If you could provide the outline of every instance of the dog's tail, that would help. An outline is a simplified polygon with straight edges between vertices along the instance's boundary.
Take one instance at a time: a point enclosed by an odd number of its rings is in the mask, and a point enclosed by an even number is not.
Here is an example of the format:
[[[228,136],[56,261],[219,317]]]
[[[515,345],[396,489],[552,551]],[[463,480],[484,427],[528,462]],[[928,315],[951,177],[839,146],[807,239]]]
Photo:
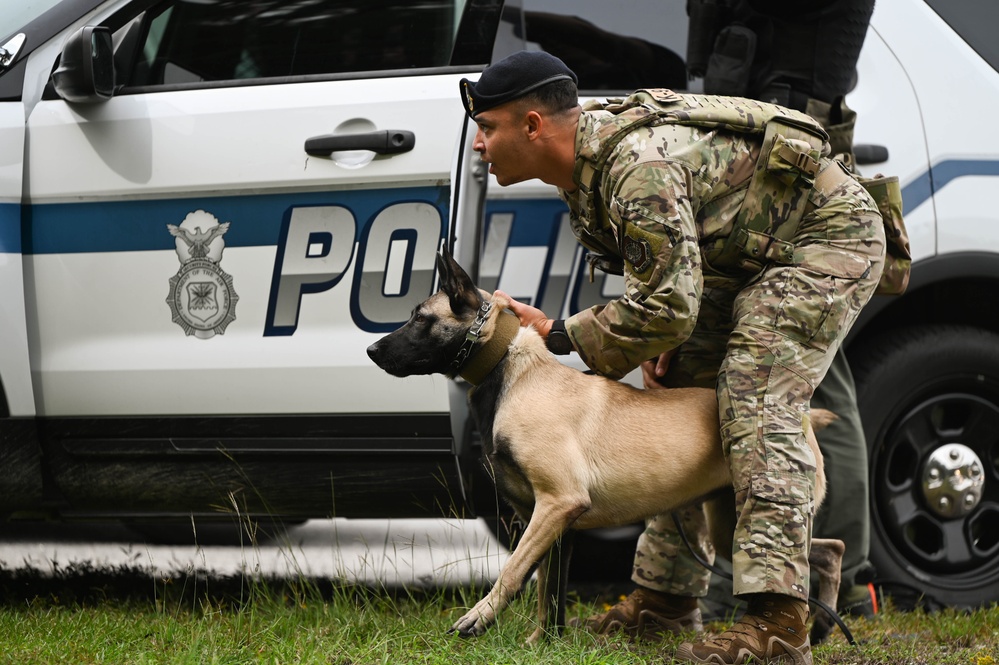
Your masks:
[[[808,443],[812,449],[817,465],[816,473],[815,502],[816,512],[826,496],[827,487],[823,457],[814,433],[823,429],[840,417],[834,413],[824,409],[811,409],[810,414],[806,416],[803,429]]]
[[[810,415],[809,422],[815,431],[820,431],[828,426],[837,419],[840,419],[838,415],[828,410],[816,408],[817,409],[810,409]]]

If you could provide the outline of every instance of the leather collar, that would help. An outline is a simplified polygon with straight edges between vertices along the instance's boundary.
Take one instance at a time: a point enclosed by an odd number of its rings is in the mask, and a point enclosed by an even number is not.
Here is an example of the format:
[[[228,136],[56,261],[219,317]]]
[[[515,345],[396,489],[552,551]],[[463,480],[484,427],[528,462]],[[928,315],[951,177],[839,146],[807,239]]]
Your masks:
[[[474,386],[479,385],[485,378],[499,363],[506,354],[510,344],[521,326],[518,317],[503,309],[497,316],[491,337],[481,346],[474,348],[455,373],[459,374],[464,379]],[[492,303],[488,303],[489,308],[484,307],[487,316]]]

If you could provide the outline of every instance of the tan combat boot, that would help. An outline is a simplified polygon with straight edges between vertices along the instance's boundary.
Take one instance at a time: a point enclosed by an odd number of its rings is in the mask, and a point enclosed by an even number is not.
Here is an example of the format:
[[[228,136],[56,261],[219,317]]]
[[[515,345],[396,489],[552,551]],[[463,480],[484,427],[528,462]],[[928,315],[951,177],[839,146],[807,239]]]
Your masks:
[[[701,614],[696,598],[675,595],[639,587],[628,596],[605,613],[587,618],[582,624],[588,631],[600,635],[608,635],[619,632],[623,632],[635,639],[651,641],[661,641],[667,634],[689,632],[699,632],[703,629]],[[570,621],[570,625],[580,626],[579,620]]]
[[[755,594],[750,598],[746,614],[729,629],[717,636],[698,643],[684,643],[677,649],[676,660],[680,662],[731,665],[746,663],[782,663],[798,665],[812,665],[812,659],[808,632],[806,628],[809,612],[807,602],[792,597],[779,594]]]

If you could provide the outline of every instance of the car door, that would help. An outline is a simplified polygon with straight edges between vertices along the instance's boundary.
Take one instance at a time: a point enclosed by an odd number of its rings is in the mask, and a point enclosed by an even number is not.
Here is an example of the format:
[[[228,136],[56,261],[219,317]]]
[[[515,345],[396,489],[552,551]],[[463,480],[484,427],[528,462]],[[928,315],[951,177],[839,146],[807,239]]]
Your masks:
[[[6,22],[0,20],[0,147],[0,329],[4,338],[0,348],[0,427],[3,435],[0,439],[0,484],[5,490],[0,501],[0,515],[20,509],[35,507],[42,497],[41,451],[31,436],[30,418],[35,412],[29,361],[23,272],[21,224],[25,134],[25,104],[16,90],[22,72],[16,63],[27,39],[20,26],[44,7],[35,6],[22,16],[15,12]]]
[[[432,291],[435,252],[449,232],[450,179],[465,120],[456,95],[458,80],[472,69],[451,65],[488,60],[488,53],[463,44],[469,24],[480,30],[484,14],[459,2],[329,1],[305,3],[176,0],[136,3],[93,14],[86,23],[107,25],[114,34],[117,88],[112,98],[95,103],[72,103],[48,92],[28,116],[31,224],[26,228],[26,271],[31,292],[30,322],[35,338],[32,359],[40,416],[196,414],[373,413],[447,413],[447,382],[420,376],[402,381],[384,374],[364,355],[367,344],[406,320],[413,305]],[[36,57],[53,59],[51,49]]]
[[[0,330],[4,330],[4,344],[0,346],[0,376],[4,378],[0,391],[0,409],[7,411],[3,415],[25,416],[34,414],[34,409],[29,368],[21,248],[21,197],[24,144],[24,104],[19,100],[0,101],[0,286]]]

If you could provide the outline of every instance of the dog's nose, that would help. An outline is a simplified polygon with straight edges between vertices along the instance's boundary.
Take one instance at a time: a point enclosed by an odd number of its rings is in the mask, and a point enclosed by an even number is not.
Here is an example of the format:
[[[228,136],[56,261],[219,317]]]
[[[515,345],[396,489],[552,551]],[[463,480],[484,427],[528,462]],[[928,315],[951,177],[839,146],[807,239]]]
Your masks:
[[[378,362],[378,358],[381,353],[381,346],[380,341],[374,343],[367,347],[366,352],[369,358],[373,361],[377,363]]]

